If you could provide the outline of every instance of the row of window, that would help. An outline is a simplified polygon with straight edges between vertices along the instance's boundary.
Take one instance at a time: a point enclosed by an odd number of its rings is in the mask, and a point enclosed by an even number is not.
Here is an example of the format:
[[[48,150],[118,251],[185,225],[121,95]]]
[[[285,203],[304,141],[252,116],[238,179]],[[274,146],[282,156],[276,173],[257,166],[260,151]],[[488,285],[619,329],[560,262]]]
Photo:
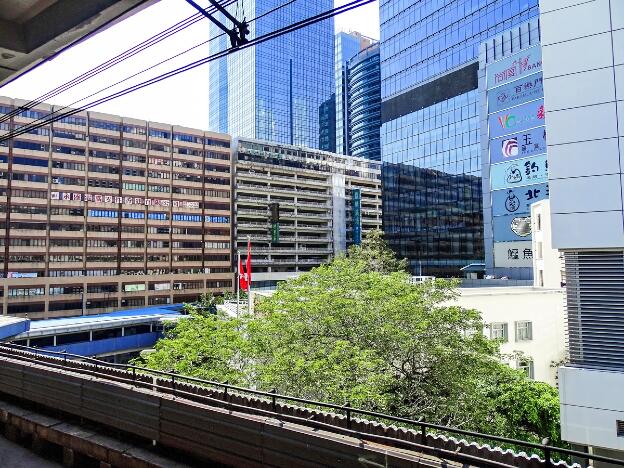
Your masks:
[[[515,339],[516,342],[529,341],[533,339],[532,328],[532,321],[514,321]],[[508,323],[504,322],[496,322],[490,324],[490,338],[500,340],[503,342],[509,342],[508,329]]]

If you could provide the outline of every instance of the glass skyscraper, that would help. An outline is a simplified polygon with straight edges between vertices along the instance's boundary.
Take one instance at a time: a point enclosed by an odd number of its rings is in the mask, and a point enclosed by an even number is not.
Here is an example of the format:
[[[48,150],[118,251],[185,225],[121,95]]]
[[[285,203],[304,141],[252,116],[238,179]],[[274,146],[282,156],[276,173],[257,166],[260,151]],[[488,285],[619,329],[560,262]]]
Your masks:
[[[381,137],[383,198],[383,227],[390,244],[400,257],[408,257],[412,272],[440,276],[460,276],[460,267],[484,261],[481,175],[478,70],[479,45],[487,39],[538,15],[538,0],[380,0],[381,39],[381,71],[382,119]]]
[[[381,160],[380,143],[381,108],[379,52],[379,43],[375,43],[359,53],[349,61],[347,67],[348,97],[349,143],[350,155],[377,161]]]
[[[336,153],[349,155],[348,138],[348,113],[347,64],[348,60],[355,56],[363,48],[371,44],[371,40],[357,32],[338,32],[335,37],[335,91],[336,123]]]
[[[209,76],[209,124],[211,130],[228,133],[237,136],[319,148],[319,112],[322,104],[328,100],[334,92],[334,23],[332,18],[232,54],[210,63]],[[240,0],[227,9],[240,20],[244,15],[250,23],[250,38],[258,37],[333,8],[333,0],[309,0],[284,5],[282,0]],[[210,52],[214,53],[229,47],[228,37],[224,36],[210,42]],[[221,30],[210,24],[210,37],[220,35]],[[253,20],[268,12],[266,16]]]

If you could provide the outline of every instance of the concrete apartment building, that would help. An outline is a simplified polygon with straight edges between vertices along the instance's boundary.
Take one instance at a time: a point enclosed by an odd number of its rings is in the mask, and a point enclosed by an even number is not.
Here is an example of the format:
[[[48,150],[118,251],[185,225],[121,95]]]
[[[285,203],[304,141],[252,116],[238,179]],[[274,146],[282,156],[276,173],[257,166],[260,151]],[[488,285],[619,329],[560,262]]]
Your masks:
[[[552,246],[563,253],[567,290],[567,340],[570,361],[559,370],[562,439],[576,446],[588,447],[593,453],[624,459],[624,210],[622,203],[623,181],[622,161],[624,150],[624,1],[540,0],[545,104],[548,139],[550,206],[552,226]]]
[[[0,144],[0,206],[4,218],[0,230],[2,313],[38,318],[99,313],[126,307],[135,307],[193,300],[204,291],[223,291],[232,287],[231,248],[231,173],[230,136],[93,112],[81,112]],[[42,103],[0,124],[3,133],[47,115],[53,108]],[[0,97],[0,118],[27,102]]]
[[[326,262],[352,244],[360,242],[363,233],[381,226],[380,163],[312,149],[249,139],[234,139],[232,149],[235,171],[235,230],[236,246],[244,255],[247,247],[247,238],[251,238],[253,258],[253,280],[256,287],[273,287],[276,281],[283,280]],[[268,208],[271,203],[279,204],[279,242],[271,242]]]

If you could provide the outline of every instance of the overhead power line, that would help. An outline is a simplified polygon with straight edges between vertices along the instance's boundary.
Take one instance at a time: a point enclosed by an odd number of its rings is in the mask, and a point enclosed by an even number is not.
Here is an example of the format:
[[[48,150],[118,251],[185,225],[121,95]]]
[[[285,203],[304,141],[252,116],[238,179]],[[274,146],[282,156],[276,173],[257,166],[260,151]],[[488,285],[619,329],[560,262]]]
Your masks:
[[[185,65],[147,80],[91,102],[78,108],[69,110],[38,123],[29,124],[0,137],[0,142],[5,141],[75,114],[151,85],[195,68],[228,55],[234,52],[245,49],[322,21],[372,2],[376,0],[356,0],[349,3],[300,21],[250,40],[245,44],[238,47],[229,48]]]
[[[199,43],[173,55],[137,72],[84,97],[73,102],[66,106],[63,106],[33,121],[27,124],[29,127],[44,121],[51,116],[67,110],[72,110],[72,106],[87,99],[97,95],[105,91],[131,79],[163,64],[169,61],[179,57],[201,46],[226,35],[226,33],[221,33],[209,39]],[[293,3],[298,0],[290,0],[277,6],[250,20],[249,23],[256,21],[273,13],[278,10],[283,8]]]
[[[0,118],[0,124],[19,114],[24,111],[29,110],[51,98],[60,94],[115,66],[160,42],[204,19],[202,13],[195,13],[185,19],[141,42],[110,59],[85,72],[73,79],[53,89],[31,101],[17,108],[10,113]],[[234,3],[238,0],[225,0],[220,6],[225,7]],[[209,13],[215,13],[217,10],[216,6],[205,10]]]

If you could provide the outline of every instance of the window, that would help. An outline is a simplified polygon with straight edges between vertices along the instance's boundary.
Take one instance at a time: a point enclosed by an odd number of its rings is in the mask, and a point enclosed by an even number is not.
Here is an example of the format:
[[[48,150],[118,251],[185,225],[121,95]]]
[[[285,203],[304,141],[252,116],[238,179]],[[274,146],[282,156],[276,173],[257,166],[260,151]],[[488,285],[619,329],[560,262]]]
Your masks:
[[[528,321],[519,321],[515,323],[515,337],[516,341],[527,341],[532,340],[532,322]]]
[[[500,340],[504,342],[508,341],[508,323],[492,323],[490,326],[490,339],[496,340]]]
[[[534,379],[534,365],[532,360],[528,359],[524,359],[517,362],[517,368],[518,370],[522,370],[526,374],[528,378],[533,379]]]
[[[537,222],[536,220],[537,227],[537,231],[541,231],[542,227],[541,226],[541,215],[539,212],[537,215]]]

